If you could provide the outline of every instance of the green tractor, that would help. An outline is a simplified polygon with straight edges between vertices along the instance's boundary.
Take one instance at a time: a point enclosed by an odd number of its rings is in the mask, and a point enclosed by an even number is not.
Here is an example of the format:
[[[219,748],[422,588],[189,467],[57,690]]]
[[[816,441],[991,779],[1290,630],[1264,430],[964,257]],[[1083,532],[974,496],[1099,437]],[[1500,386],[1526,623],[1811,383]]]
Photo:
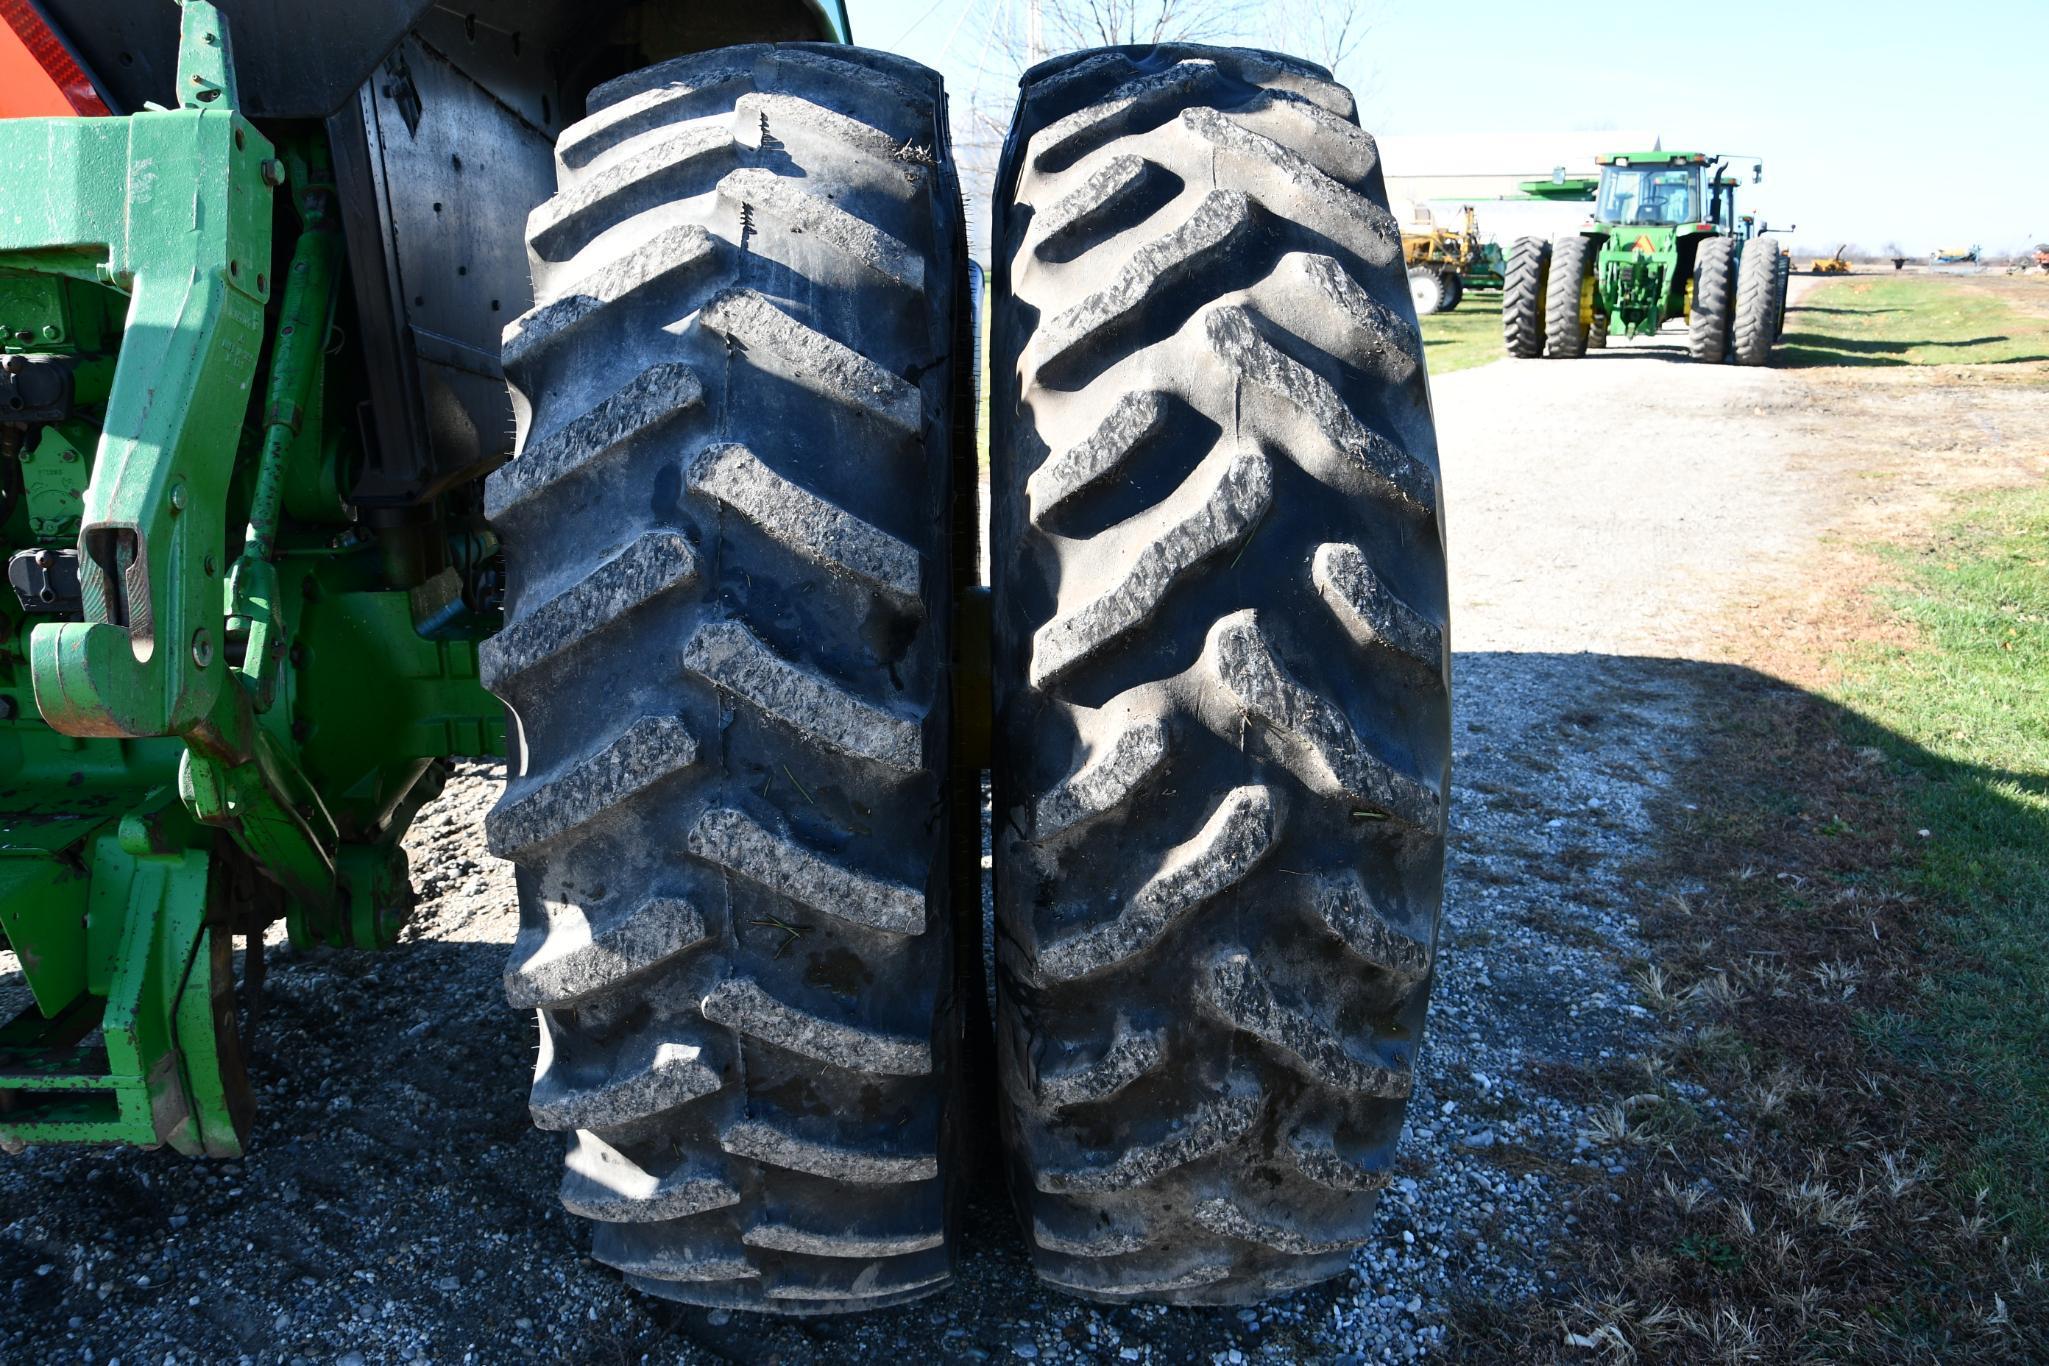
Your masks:
[[[1685,320],[1688,354],[1695,360],[1765,366],[1782,333],[1789,269],[1775,238],[1757,235],[1755,219],[1736,214],[1737,179],[1722,173],[1728,158],[1660,151],[1601,155],[1594,214],[1580,231],[1548,241],[1520,238],[1510,252],[1503,304],[1504,342],[1511,357],[1575,358],[1605,346],[1609,335],[1650,336],[1674,319]]]
[[[813,1314],[898,1304],[946,1285],[960,1246],[962,1190],[1008,1176],[1040,1276],[1095,1299],[1238,1303],[1346,1272],[1391,1175],[1434,970],[1451,743],[1440,487],[1422,351],[1374,144],[1328,71],[1278,54],[1169,44],[1064,54],[1028,71],[998,182],[990,303],[992,584],[980,589],[971,265],[940,77],[905,58],[854,47],[836,0],[496,0],[492,3],[42,0],[0,8],[0,552],[0,984],[33,997],[0,1031],[0,1145],[123,1144],[225,1158],[253,1141],[246,1011],[277,921],[298,953],[389,949],[413,905],[401,835],[462,756],[505,756],[508,783],[485,829],[519,886],[503,1030],[538,1041],[529,1112],[566,1141],[561,1204],[590,1225],[593,1255],[650,1293],[703,1305]],[[982,774],[994,788],[995,992],[982,952]]]

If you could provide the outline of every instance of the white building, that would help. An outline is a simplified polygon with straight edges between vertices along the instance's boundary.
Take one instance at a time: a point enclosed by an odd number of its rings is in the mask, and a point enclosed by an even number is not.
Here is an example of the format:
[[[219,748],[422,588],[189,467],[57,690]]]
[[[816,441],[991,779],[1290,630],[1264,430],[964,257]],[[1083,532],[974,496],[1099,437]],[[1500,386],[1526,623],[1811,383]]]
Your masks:
[[[1377,138],[1391,207],[1399,221],[1457,227],[1464,206],[1473,205],[1482,237],[1505,245],[1523,235],[1551,237],[1574,228],[1591,214],[1592,203],[1531,201],[1520,197],[1520,181],[1598,176],[1597,154],[1644,150],[1662,145],[1656,130],[1614,130],[1601,132],[1511,132],[1507,133],[1390,135]]]

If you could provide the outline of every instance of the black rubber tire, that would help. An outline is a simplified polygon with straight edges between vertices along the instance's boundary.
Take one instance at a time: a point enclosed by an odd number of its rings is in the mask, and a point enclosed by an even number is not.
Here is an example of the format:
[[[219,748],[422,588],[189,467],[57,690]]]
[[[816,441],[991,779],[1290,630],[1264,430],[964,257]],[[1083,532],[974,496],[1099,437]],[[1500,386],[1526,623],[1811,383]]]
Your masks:
[[[1443,278],[1446,292],[1446,297],[1441,306],[1443,311],[1453,311],[1459,306],[1463,299],[1465,288],[1462,276],[1448,272]]]
[[[1771,237],[1759,237],[1745,243],[1737,268],[1737,292],[1732,340],[1733,361],[1739,365],[1755,367],[1769,364],[1772,347],[1779,331],[1779,246]]]
[[[1556,238],[1551,247],[1545,330],[1546,353],[1552,358],[1583,358],[1588,345],[1589,326],[1583,319],[1581,304],[1584,285],[1590,273],[1595,255],[1592,240],[1579,234]]]
[[[1731,337],[1731,316],[1734,304],[1733,239],[1715,235],[1699,242],[1695,263],[1694,294],[1688,339],[1688,352],[1693,360],[1719,363],[1727,358]]]
[[[1607,347],[1609,336],[1610,319],[1608,314],[1596,311],[1588,334],[1587,347],[1591,350],[1601,350]]]
[[[528,220],[537,305],[509,329],[503,354],[522,424],[520,455],[487,481],[487,512],[504,540],[510,575],[507,626],[483,650],[483,676],[515,714],[523,763],[487,824],[493,850],[516,863],[522,923],[505,983],[513,1006],[538,1009],[542,1039],[530,1106],[541,1127],[574,1131],[562,1201],[595,1222],[593,1254],[651,1293],[696,1304],[817,1314],[893,1304],[938,1290],[952,1272],[959,1032],[947,799],[953,502],[969,364],[955,337],[967,294],[963,227],[939,76],[897,57],[829,44],[764,44],[690,55],[605,83],[557,144],[561,190]]]
[[[1789,291],[1792,262],[1790,257],[1781,250],[1776,263],[1777,292],[1776,325],[1774,335],[1774,342],[1783,342],[1789,304]]]
[[[1505,347],[1510,357],[1535,358],[1544,355],[1547,294],[1552,248],[1550,242],[1532,237],[1516,239],[1510,250],[1504,281],[1502,313]]]
[[[1417,266],[1409,269],[1407,273],[1412,307],[1417,316],[1429,316],[1449,307],[1446,301],[1450,293],[1443,274],[1431,267]]]
[[[1091,1299],[1237,1304],[1340,1274],[1371,1231],[1376,1192],[1389,1179],[1428,993],[1440,902],[1449,747],[1445,575],[1436,453],[1419,338],[1373,142],[1357,128],[1352,98],[1321,69],[1270,53],[1166,45],[1074,54],[1029,72],[996,187],[992,418],[999,1052],[1013,1188],[1042,1278]]]

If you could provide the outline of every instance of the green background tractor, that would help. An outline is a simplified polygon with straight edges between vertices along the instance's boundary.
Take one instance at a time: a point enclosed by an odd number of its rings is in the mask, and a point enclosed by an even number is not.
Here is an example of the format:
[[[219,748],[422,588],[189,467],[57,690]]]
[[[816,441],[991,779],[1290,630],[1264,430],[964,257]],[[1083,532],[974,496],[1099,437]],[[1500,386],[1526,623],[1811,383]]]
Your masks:
[[[1609,335],[1650,336],[1675,319],[1687,324],[1687,353],[1695,360],[1765,365],[1782,327],[1786,280],[1776,239],[1753,235],[1754,220],[1736,213],[1737,180],[1722,173],[1727,158],[1660,150],[1603,155],[1593,217],[1580,231],[1548,241],[1524,237],[1512,248],[1503,308],[1505,345],[1512,356],[1570,358],[1604,345]]]

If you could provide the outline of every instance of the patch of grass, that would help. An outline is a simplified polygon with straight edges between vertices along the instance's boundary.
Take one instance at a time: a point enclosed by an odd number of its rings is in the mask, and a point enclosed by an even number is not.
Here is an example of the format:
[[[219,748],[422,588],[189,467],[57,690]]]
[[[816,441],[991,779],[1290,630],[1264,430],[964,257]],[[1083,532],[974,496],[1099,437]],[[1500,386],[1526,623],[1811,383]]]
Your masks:
[[[1918,639],[1907,648],[1867,649],[1846,660],[1840,697],[1865,718],[1866,740],[1904,765],[1920,857],[1910,885],[1924,901],[1949,913],[1944,925],[1958,954],[1954,965],[1928,973],[1923,993],[1925,1024],[1974,1073],[1979,1087],[2000,1101],[1973,1143],[1968,1182],[1988,1190],[1988,1207],[2015,1234],[2036,1247],[2049,1248],[2049,491],[2033,489],[1984,497],[1945,537],[1919,555],[1892,552],[1908,583],[1890,595],[1889,606],[1916,628]]]
[[[1582,1136],[1602,1159],[1623,1161],[1625,1173],[1561,1178],[1580,1223],[1553,1251],[1558,1290],[1518,1306],[1471,1306],[1455,1317],[1453,1352],[1462,1359],[1523,1361],[1591,1351],[1611,1360],[2037,1360],[2049,1353],[2049,1289],[2039,1256],[1981,1193],[1975,1135],[2006,1122],[2000,1098],[1935,1051],[1897,1052],[1869,1023],[1880,1016],[1932,1036],[1922,978],[1958,970],[1968,961],[1918,888],[1926,844],[1886,755],[1868,745],[1864,719],[1823,698],[1741,668],[1696,665],[1703,714],[1717,719],[1660,806],[1667,841],[1639,871],[1646,888],[1698,887],[1686,896],[1648,894],[1636,912],[1652,956],[1633,976],[1662,1033],[1656,1048],[1589,1073],[1574,1094],[1588,1109]]]
[[[1473,1306],[1453,1324],[1460,1356],[1491,1361],[1557,1355],[1560,1344],[1617,1359],[1841,1360],[2049,1360],[2049,685],[2049,489],[1986,495],[1930,547],[1893,555],[1898,584],[1872,605],[1908,626],[1841,659],[1824,696],[1736,667],[1694,665],[1710,729],[1661,804],[1666,841],[1639,871],[1645,888],[1694,887],[1686,896],[1648,894],[1636,911],[1651,955],[1632,976],[1663,1034],[1656,1049],[1586,1074],[1574,1095],[1588,1108],[1587,1142],[1626,1161],[1622,1177],[1579,1176],[1576,1233],[1554,1250],[1559,1290],[1519,1306]]]
[[[1468,291],[1456,309],[1419,319],[1429,371],[1436,376],[1478,366],[1504,357],[1501,321],[1501,293]]]
[[[1785,367],[1998,364],[2049,361],[2049,317],[2014,306],[1996,281],[1965,277],[1853,277],[1821,283],[1791,308],[1778,364]]]

